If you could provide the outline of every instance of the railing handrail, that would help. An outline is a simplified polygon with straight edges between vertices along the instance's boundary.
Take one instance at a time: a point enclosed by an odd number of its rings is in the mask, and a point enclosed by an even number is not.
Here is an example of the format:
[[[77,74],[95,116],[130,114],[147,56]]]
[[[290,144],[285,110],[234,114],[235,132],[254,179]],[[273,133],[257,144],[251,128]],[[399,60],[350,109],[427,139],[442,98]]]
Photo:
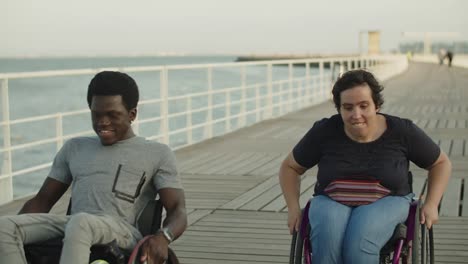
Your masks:
[[[0,89],[3,105],[0,126],[3,130],[4,141],[0,153],[3,157],[3,167],[0,173],[0,204],[10,201],[13,197],[12,178],[50,167],[50,161],[40,164],[29,165],[29,167],[16,169],[12,167],[12,152],[55,142],[57,151],[61,147],[64,141],[73,137],[92,134],[92,130],[76,131],[64,133],[63,120],[70,117],[89,113],[89,109],[83,109],[15,119],[10,119],[8,91],[8,81],[14,79],[36,78],[64,76],[91,75],[103,70],[115,70],[127,72],[159,72],[160,84],[159,98],[153,98],[140,101],[139,106],[149,107],[159,105],[159,115],[142,118],[141,111],[133,125],[137,134],[140,126],[159,122],[159,131],[145,137],[150,140],[158,139],[168,144],[173,136],[182,135],[172,148],[177,149],[216,136],[215,125],[223,125],[223,134],[250,124],[263,120],[283,115],[295,110],[328,100],[336,69],[343,71],[346,64],[347,69],[359,67],[370,68],[385,79],[404,70],[407,65],[406,58],[399,56],[373,56],[355,57],[338,57],[223,63],[130,67],[114,67],[90,69],[62,70],[34,72],[10,73],[0,74]],[[206,71],[207,89],[201,92],[193,92],[181,95],[168,95],[169,72],[180,70],[202,69]],[[56,134],[21,144],[12,144],[10,134],[10,126],[21,124],[55,119]],[[240,84],[213,88],[214,69],[233,67],[239,70]],[[254,83],[247,84],[246,78],[247,70],[251,66],[265,67],[265,78]],[[287,77],[280,79],[273,78],[273,67],[278,65],[287,65]],[[293,65],[305,64],[305,75],[296,76]],[[185,118],[185,126],[170,128],[171,121]],[[183,102],[183,107],[170,112],[170,102]],[[196,105],[192,103],[199,97],[206,97],[207,105]],[[207,113],[202,122],[195,122],[194,114]],[[311,74],[310,64],[318,64],[318,74]],[[194,140],[194,131],[202,129],[202,137]],[[216,109],[224,109],[224,116],[214,116]],[[330,68],[330,72],[324,72],[326,63]],[[225,99],[215,102],[215,95]],[[337,63],[341,67],[334,67]]]
[[[118,67],[107,67],[89,68],[77,69],[55,70],[24,72],[14,72],[0,73],[0,79],[20,79],[29,78],[52,77],[68,76],[79,75],[94,74],[101,71],[107,70],[112,71],[135,72],[159,71],[163,69],[172,70],[200,69],[210,67],[222,68],[236,66],[259,66],[271,64],[274,65],[297,64],[329,62],[344,62],[355,59],[358,57],[364,60],[372,60],[376,59],[383,60],[392,60],[396,57],[391,55],[383,56],[370,55],[368,56],[359,56],[339,57],[319,58],[297,59],[260,60],[259,61],[237,62],[210,63],[202,64],[184,64],[166,65],[144,66]]]

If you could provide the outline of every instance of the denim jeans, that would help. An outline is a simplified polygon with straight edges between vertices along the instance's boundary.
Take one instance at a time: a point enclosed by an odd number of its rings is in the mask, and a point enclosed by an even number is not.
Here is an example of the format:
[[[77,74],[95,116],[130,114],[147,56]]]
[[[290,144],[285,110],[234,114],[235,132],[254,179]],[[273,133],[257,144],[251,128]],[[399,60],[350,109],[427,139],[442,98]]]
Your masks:
[[[130,250],[134,247],[141,236],[135,228],[123,221],[109,216],[102,215],[98,216],[85,213],[79,213],[71,216],[47,214],[27,214],[7,216],[0,217],[0,254],[2,263],[22,263],[26,264],[26,260],[23,247],[24,244],[36,243],[50,239],[63,237],[63,246],[60,263],[75,264],[84,264],[89,262],[90,247],[94,244],[105,244],[110,242],[115,239],[118,246],[124,249]]]
[[[309,219],[311,227],[312,257],[313,263],[323,264],[340,263],[352,264],[355,263],[379,263],[379,253],[381,249],[391,237],[397,224],[404,222],[407,218],[411,201],[415,194],[410,194],[406,196],[389,196],[382,198],[371,204],[355,207],[350,207],[337,202],[324,195],[318,195],[312,199],[309,211]]]

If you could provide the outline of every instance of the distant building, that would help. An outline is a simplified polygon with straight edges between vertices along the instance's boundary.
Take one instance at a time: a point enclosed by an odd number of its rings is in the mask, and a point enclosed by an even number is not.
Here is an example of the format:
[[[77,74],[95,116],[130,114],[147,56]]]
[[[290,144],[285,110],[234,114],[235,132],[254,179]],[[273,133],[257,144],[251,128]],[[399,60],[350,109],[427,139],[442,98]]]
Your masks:
[[[374,30],[364,30],[359,32],[359,53],[363,55],[366,54],[372,54],[372,55],[381,53],[380,52],[380,31]]]
[[[369,31],[368,34],[368,54],[379,54],[380,52],[380,31]]]
[[[456,54],[468,54],[468,41],[461,41],[459,42],[435,42],[431,44],[430,51],[432,54],[436,54],[442,49],[449,50]],[[423,41],[417,41],[415,42],[410,42],[400,43],[399,48],[400,53],[405,53],[409,52],[414,53],[424,53],[424,45]]]

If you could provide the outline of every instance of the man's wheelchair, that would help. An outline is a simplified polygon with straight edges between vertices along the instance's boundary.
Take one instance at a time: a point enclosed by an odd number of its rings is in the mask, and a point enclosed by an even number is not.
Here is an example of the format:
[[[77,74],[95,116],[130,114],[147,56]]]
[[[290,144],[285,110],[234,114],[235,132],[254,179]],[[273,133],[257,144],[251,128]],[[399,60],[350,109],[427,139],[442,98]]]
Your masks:
[[[427,229],[425,225],[419,224],[419,218],[420,208],[422,204],[422,197],[427,184],[427,179],[423,186],[419,199],[413,200],[410,207],[408,217],[404,224],[397,225],[391,238],[380,251],[380,264],[385,264],[410,263],[415,264],[419,263],[424,264],[429,263],[434,264],[434,248],[433,231],[434,227]],[[299,232],[294,231],[291,244],[290,259],[289,264],[312,264],[312,251],[310,238],[310,228],[308,216],[308,212],[310,200],[303,210],[301,223]],[[412,176],[409,172],[409,182],[412,190]]]
[[[28,264],[54,264],[59,262],[62,246],[62,238],[58,238],[39,243],[25,245],[24,248]],[[112,243],[101,245],[93,245],[91,248],[91,252],[89,261],[90,263],[98,259],[106,261],[111,264],[134,264],[139,263],[137,258],[134,253],[131,255],[121,249],[117,246],[115,241],[111,242]],[[145,207],[137,220],[137,227],[143,237],[156,233],[161,226],[163,205],[159,200],[151,200]],[[178,260],[174,252],[169,248],[167,264],[179,264]],[[71,202],[70,201],[67,213],[69,215]]]

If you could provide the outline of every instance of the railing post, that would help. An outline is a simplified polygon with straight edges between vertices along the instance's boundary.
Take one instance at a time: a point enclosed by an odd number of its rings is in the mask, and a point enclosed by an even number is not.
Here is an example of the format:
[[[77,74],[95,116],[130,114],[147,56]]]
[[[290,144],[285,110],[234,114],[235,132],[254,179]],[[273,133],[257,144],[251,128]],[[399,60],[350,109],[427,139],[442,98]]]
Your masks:
[[[270,63],[268,63],[267,68],[267,107],[266,118],[271,118],[273,115],[273,107],[272,88],[272,64]]]
[[[256,118],[255,122],[259,122],[260,120],[260,111],[263,110],[259,108],[261,108],[260,101],[260,87],[261,86],[257,85],[255,87],[255,98],[256,114]]]
[[[2,104],[2,112],[3,132],[3,150],[4,148],[1,175],[6,176],[6,177],[0,180],[0,204],[4,204],[13,200],[12,163],[11,143],[10,130],[9,98],[8,91],[8,79],[2,79],[0,84],[2,96],[1,100]]]
[[[187,130],[187,144],[190,145],[192,144],[193,140],[193,135],[192,137],[193,132],[192,125],[192,97],[187,97],[187,106],[186,110],[187,114],[186,116]]]
[[[307,106],[310,102],[310,98],[309,98],[311,93],[310,91],[313,86],[313,85],[310,84],[311,80],[310,79],[310,63],[308,62],[306,62],[306,77],[305,75],[306,80],[305,95],[305,103]]]
[[[212,73],[212,68],[210,65],[207,69],[207,74],[208,94],[208,105],[207,120],[205,128],[205,139],[208,138],[208,139],[213,137],[213,94]]]
[[[59,151],[63,145],[63,117],[62,113],[57,113],[56,118],[56,135],[57,141],[56,150]]]
[[[319,78],[320,80],[319,91],[322,91],[324,88],[324,79],[325,81],[324,74],[324,62],[322,59],[319,63]]]
[[[230,119],[231,113],[230,109],[231,107],[231,103],[230,92],[228,91],[226,91],[225,100],[225,131],[227,132],[231,131],[231,124],[230,126],[231,121]]]
[[[341,76],[345,71],[344,61],[340,61],[339,64],[339,73],[337,77],[337,80],[340,76],[341,78]]]
[[[288,103],[291,108],[290,107],[290,111],[292,111],[295,109],[294,105],[292,101],[294,100],[293,97],[293,67],[292,63],[289,63],[288,66],[288,84],[289,94]]]
[[[161,125],[161,131],[163,140],[163,144],[164,143],[169,145],[169,114],[168,91],[168,87],[169,83],[168,76],[168,69],[165,67],[163,67],[160,72],[160,95],[161,101],[160,105]]]
[[[239,121],[239,127],[244,127],[246,123],[246,96],[247,98],[246,91],[246,70],[245,65],[242,65],[240,69],[241,69],[241,101]]]

